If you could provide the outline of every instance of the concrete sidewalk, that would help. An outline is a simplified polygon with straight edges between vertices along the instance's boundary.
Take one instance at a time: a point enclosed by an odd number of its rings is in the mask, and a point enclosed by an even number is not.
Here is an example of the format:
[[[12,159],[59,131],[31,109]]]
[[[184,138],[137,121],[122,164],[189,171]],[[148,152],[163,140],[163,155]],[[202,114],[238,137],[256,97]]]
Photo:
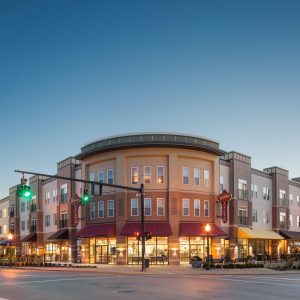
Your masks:
[[[99,273],[122,274],[135,274],[152,275],[156,274],[161,275],[165,274],[168,275],[231,275],[272,275],[295,274],[300,274],[300,270],[278,271],[266,268],[233,269],[215,269],[207,270],[200,268],[199,269],[193,268],[189,265],[173,266],[155,266],[151,265],[147,268],[145,272],[141,273],[141,266],[123,265],[96,265],[96,268],[64,267],[11,267],[10,269],[34,270],[51,271],[88,272]]]

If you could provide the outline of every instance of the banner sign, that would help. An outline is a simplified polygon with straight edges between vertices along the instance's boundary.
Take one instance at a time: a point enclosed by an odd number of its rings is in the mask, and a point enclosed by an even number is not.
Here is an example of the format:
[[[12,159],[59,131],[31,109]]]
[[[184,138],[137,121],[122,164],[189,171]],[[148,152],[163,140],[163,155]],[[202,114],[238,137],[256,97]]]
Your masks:
[[[228,217],[227,212],[228,202],[231,200],[232,196],[231,194],[224,189],[220,195],[219,193],[218,199],[221,203],[222,207],[222,219],[223,223],[227,223]]]

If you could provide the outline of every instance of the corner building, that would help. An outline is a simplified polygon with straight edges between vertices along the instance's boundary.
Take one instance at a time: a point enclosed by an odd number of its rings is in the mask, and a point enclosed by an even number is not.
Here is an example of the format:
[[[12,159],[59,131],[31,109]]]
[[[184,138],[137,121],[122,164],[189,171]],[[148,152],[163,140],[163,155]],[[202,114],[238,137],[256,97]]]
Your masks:
[[[220,190],[219,183],[219,157],[226,153],[219,149],[219,143],[201,137],[177,134],[163,133],[149,133],[113,137],[93,142],[83,147],[80,154],[75,158],[81,161],[82,179],[91,180],[135,187],[139,187],[143,181],[145,185],[145,229],[152,233],[152,238],[146,242],[146,255],[150,260],[150,264],[173,264],[188,263],[191,256],[198,255],[203,258],[206,256],[207,238],[204,227],[207,223],[211,223],[211,231],[209,237],[210,250],[214,258],[224,257],[225,249],[229,247],[228,235],[220,228],[220,219],[215,218],[217,198]],[[140,232],[140,199],[136,193],[113,188],[103,187],[102,195],[97,195],[97,187],[94,196],[84,209],[86,218],[83,220],[82,229],[75,234],[79,241],[81,262],[98,263],[135,264],[141,263],[141,243],[135,238],[135,232]]]

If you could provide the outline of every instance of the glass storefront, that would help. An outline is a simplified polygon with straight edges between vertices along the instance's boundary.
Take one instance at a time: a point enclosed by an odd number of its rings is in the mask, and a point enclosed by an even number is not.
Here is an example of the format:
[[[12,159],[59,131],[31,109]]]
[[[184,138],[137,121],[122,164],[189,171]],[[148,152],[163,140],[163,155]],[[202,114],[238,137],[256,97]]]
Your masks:
[[[91,238],[89,241],[89,257],[90,263],[103,264],[115,264],[116,262],[116,239],[114,238],[102,238],[98,237],[100,238]]]
[[[46,262],[50,262],[59,261],[60,253],[58,245],[55,243],[46,243],[45,246],[45,260]]]
[[[22,255],[32,255],[37,254],[37,247],[36,243],[28,242],[23,242],[22,245]]]
[[[150,259],[150,264],[168,264],[168,237],[152,237],[151,239],[146,241],[145,254],[145,258]],[[128,247],[127,256],[128,254],[127,260],[128,264],[141,264],[142,248],[142,243],[135,238],[137,237],[128,237]]]
[[[191,258],[195,256],[199,256],[203,260],[205,260],[207,253],[207,237],[180,237],[180,263],[182,264],[189,263]],[[221,238],[209,238],[209,246],[210,254],[214,259],[224,258],[226,248],[229,248],[229,240]]]

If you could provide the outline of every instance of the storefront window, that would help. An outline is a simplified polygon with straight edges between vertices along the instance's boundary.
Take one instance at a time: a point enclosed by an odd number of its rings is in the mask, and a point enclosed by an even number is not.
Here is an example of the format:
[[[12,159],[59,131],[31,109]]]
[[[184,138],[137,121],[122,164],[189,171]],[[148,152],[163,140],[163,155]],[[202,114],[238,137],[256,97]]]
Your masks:
[[[168,263],[168,237],[152,237],[150,240],[146,241],[145,254],[145,258],[150,258],[150,264],[163,264]],[[141,264],[142,248],[142,243],[135,238],[129,236],[128,241],[128,264]]]
[[[91,238],[90,241],[90,263],[103,264],[113,263],[114,265],[116,262],[116,239],[114,238],[110,239],[106,238],[102,238],[98,237],[100,238]]]
[[[59,249],[57,244],[55,243],[46,243],[45,246],[45,261],[50,262],[59,260]]]

